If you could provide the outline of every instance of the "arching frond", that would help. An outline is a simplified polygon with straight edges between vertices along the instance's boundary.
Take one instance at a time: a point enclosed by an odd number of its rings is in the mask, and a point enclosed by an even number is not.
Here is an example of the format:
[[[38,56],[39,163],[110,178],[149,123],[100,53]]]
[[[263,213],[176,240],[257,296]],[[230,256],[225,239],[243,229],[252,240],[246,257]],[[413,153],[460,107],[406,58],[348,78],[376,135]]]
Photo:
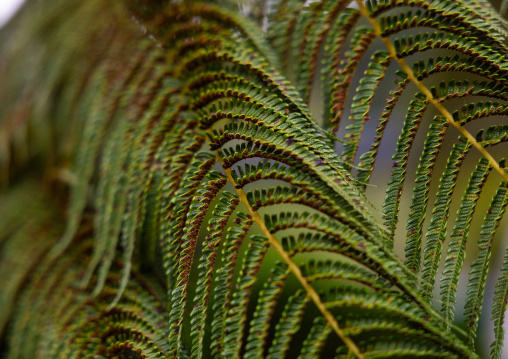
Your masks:
[[[508,174],[503,153],[508,139],[508,100],[507,23],[488,2],[436,0],[299,1],[295,0],[221,2],[126,0],[107,5],[102,1],[28,1],[20,14],[0,31],[0,157],[2,197],[0,201],[0,333],[6,358],[30,357],[243,358],[474,358],[486,354],[477,339],[487,326],[481,308],[491,307],[494,330],[491,357],[502,358],[504,312],[507,304],[506,258],[497,258],[505,228]],[[488,287],[493,275],[498,277],[494,288]],[[465,301],[465,311],[455,309]],[[464,316],[465,325],[455,319]]]

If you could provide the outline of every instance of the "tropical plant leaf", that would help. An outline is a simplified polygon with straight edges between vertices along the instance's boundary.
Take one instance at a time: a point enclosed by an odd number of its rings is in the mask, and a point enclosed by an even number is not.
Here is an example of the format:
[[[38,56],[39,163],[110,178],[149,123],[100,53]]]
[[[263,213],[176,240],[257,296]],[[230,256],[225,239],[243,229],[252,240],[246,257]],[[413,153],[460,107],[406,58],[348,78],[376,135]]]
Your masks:
[[[502,358],[504,316],[507,303],[506,254],[494,289],[488,286],[497,265],[506,219],[508,173],[503,154],[508,138],[508,76],[507,21],[486,1],[413,0],[321,1],[288,0],[223,2],[127,0],[105,5],[104,1],[28,1],[22,10],[0,33],[0,166],[2,170],[0,208],[0,313],[1,357],[139,358],[474,358],[488,353],[476,341],[486,326],[481,309],[491,305],[494,333],[490,357]],[[458,298],[462,288],[468,289],[464,299]],[[465,300],[464,313],[455,308]],[[463,314],[465,325],[455,320]]]

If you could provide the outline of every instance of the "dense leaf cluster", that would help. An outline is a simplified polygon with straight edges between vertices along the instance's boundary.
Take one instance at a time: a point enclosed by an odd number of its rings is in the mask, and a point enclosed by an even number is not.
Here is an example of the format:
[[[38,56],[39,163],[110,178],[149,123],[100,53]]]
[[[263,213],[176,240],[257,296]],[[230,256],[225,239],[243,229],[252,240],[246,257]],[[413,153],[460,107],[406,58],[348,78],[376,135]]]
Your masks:
[[[501,265],[490,259],[503,242],[498,233],[508,204],[508,176],[500,148],[506,148],[508,101],[507,23],[489,3],[474,0],[258,1],[193,2],[44,0],[28,2],[19,15],[0,32],[0,162],[2,193],[0,199],[0,354],[8,358],[392,358],[475,358],[480,318],[491,315],[494,328],[491,358],[501,358],[504,316],[508,297],[508,253]],[[459,288],[467,288],[464,310],[457,308]],[[474,258],[468,269],[466,253]],[[385,190],[384,201],[375,196]],[[388,161],[391,170],[382,175]]]

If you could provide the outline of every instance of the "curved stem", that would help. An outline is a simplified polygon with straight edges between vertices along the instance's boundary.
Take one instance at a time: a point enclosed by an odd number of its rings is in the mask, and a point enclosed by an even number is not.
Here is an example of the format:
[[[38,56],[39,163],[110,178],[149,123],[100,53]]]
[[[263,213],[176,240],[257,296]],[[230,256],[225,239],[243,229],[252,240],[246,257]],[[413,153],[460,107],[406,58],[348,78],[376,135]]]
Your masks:
[[[382,40],[389,52],[391,57],[396,60],[399,65],[409,78],[426,97],[426,98],[445,118],[447,122],[457,129],[488,161],[493,168],[502,176],[505,181],[508,181],[508,175],[505,170],[501,168],[499,164],[485,148],[481,146],[471,134],[462,126],[458,122],[454,120],[452,114],[437,100],[433,97],[431,92],[422,82],[418,80],[409,66],[404,59],[399,58],[393,45],[388,37],[383,37],[379,24],[374,17],[372,17],[361,0],[356,0],[356,3],[359,5],[360,11],[369,21],[376,35]]]
[[[240,200],[246,207],[253,220],[259,227],[270,243],[288,266],[290,270],[300,283],[323,316],[328,323],[343,342],[348,348],[350,352],[354,354],[357,359],[365,359],[365,357],[360,351],[358,347],[350,337],[346,336],[333,315],[325,306],[315,289],[310,284],[301,272],[300,268],[296,264],[285,251],[280,243],[267,227],[264,221],[256,210],[252,208],[243,189],[236,187],[236,183],[232,176],[230,168],[225,168],[221,158],[217,151],[215,151],[217,160],[222,165],[228,180],[235,188]]]

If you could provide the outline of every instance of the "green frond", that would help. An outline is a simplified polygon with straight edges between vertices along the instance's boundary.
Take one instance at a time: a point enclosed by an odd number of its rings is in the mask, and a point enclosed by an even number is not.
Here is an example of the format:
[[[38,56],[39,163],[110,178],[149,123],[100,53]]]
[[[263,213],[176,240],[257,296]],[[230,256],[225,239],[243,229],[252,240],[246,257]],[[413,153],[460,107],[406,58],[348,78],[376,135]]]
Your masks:
[[[195,303],[191,315],[191,332],[196,338],[193,340],[192,355],[199,357],[203,351],[203,328],[205,328],[208,303],[212,281],[212,277],[215,269],[215,262],[217,255],[218,248],[221,242],[224,230],[228,222],[229,213],[233,212],[238,204],[238,199],[231,193],[224,191],[225,196],[220,198],[221,204],[216,206],[216,211],[214,211],[212,219],[210,219],[208,229],[210,232],[203,243],[202,255],[200,259],[199,267],[200,271],[198,277],[196,290]],[[193,216],[194,218],[199,217],[199,214]]]
[[[435,118],[428,131],[423,150],[418,165],[418,169],[416,173],[415,186],[413,189],[413,195],[410,206],[410,211],[406,229],[407,229],[406,246],[405,250],[406,254],[405,264],[416,273],[420,270],[420,266],[422,234],[423,223],[425,218],[432,171],[440,148],[442,145],[446,134],[445,119],[439,116]]]
[[[458,277],[464,261],[466,244],[468,238],[471,219],[476,208],[477,202],[483,186],[491,169],[484,160],[481,159],[475,170],[471,175],[467,188],[461,202],[460,208],[457,213],[458,215],[451,235],[443,276],[441,287],[442,303],[442,310],[448,318],[452,319],[453,317],[456,292],[458,281]]]
[[[286,266],[277,262],[271,271],[272,276],[265,283],[262,290],[260,292],[258,302],[250,324],[251,325],[245,348],[246,352],[244,358],[258,358],[263,357],[268,343],[266,342],[270,326],[266,319],[275,314],[275,308],[289,273]]]
[[[394,237],[396,226],[398,222],[399,204],[403,185],[406,178],[407,164],[409,156],[409,152],[413,144],[416,133],[422,120],[423,115],[427,107],[427,103],[421,99],[422,94],[418,93],[416,99],[411,101],[397,145],[396,151],[392,158],[394,162],[391,176],[387,184],[386,196],[383,204],[385,224],[390,230],[391,238]]]
[[[390,63],[389,53],[384,52],[375,52],[372,56],[364,73],[364,77],[360,80],[356,93],[352,100],[351,111],[351,115],[350,119],[352,123],[346,127],[346,133],[344,137],[347,141],[344,146],[344,149],[341,155],[346,161],[351,162],[355,157],[359,143],[358,139],[361,135],[365,122],[370,120],[368,112],[374,96],[379,87],[379,83],[383,80],[385,72]]]
[[[432,295],[432,290],[434,286],[443,244],[446,238],[446,227],[450,214],[451,198],[457,182],[457,178],[462,164],[470,149],[470,145],[464,139],[460,139],[464,143],[455,143],[447,161],[446,168],[440,179],[439,189],[434,204],[433,214],[426,235],[426,239],[424,253],[424,261],[422,271],[422,280],[421,282],[423,295],[430,299]],[[447,286],[452,278],[444,274],[442,281],[441,288]],[[447,266],[445,263],[445,271]]]
[[[253,223],[252,219],[248,215],[238,212],[238,218],[235,222],[238,226],[232,226],[228,228],[228,233],[222,250],[223,262],[223,266],[217,270],[216,279],[216,284],[214,292],[213,318],[211,336],[212,343],[210,347],[214,357],[219,357],[224,349],[224,343],[226,323],[226,315],[231,302],[233,282],[232,282],[239,249]]]
[[[369,0],[179,1],[121,0],[108,5],[99,0],[29,0],[19,14],[0,31],[0,344],[1,358],[339,358],[479,358],[487,348],[475,340],[487,325],[481,309],[491,305],[494,337],[490,357],[503,358],[504,322],[508,293],[506,253],[492,297],[488,292],[505,229],[508,173],[503,153],[508,141],[508,23],[488,2],[480,0]],[[457,322],[456,305],[465,300],[464,324]],[[461,280],[469,266],[469,281]]]
[[[306,294],[301,291],[298,291],[289,298],[287,303],[284,308],[281,318],[275,327],[275,335],[272,344],[269,349],[268,355],[266,357],[271,359],[278,358],[282,358],[286,357],[290,342],[293,338],[292,337],[300,328],[304,312],[310,301]]]
[[[331,332],[331,328],[325,324],[321,317],[315,318],[311,329],[309,334],[304,341],[302,349],[298,359],[307,358],[319,358],[319,356],[327,339]]]
[[[267,239],[263,236],[255,235],[251,237],[251,241],[245,255],[244,260],[240,269],[242,276],[236,283],[236,288],[231,297],[224,323],[228,329],[225,334],[222,343],[224,355],[238,356],[242,342],[241,340],[246,320],[246,314],[253,286],[257,280],[257,276],[261,267],[261,263],[268,249],[268,244]]]
[[[502,358],[501,354],[504,340],[504,330],[503,326],[508,298],[508,281],[506,276],[506,272],[508,268],[507,251],[505,254],[501,269],[502,274],[498,278],[495,288],[494,297],[492,305],[492,319],[494,322],[494,327],[495,339],[491,346],[491,350],[490,354],[494,359]]]
[[[478,241],[478,246],[480,250],[478,257],[473,263],[469,275],[467,297],[465,305],[465,320],[470,332],[470,345],[472,345],[476,336],[477,322],[481,312],[484,291],[487,274],[489,267],[489,263],[493,238],[502,217],[508,204],[507,183],[502,183],[500,188],[496,193],[489,208],[484,220]]]

